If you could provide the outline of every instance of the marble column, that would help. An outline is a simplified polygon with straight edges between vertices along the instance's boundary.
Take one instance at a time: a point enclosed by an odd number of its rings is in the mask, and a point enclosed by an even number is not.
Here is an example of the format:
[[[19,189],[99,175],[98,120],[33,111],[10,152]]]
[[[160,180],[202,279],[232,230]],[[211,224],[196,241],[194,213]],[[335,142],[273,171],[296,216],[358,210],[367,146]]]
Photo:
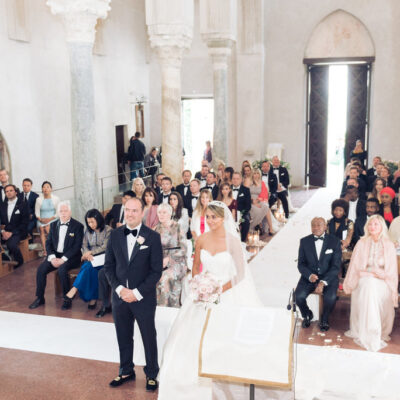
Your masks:
[[[73,159],[73,166],[75,201],[73,205],[74,217],[83,222],[85,213],[92,208],[99,208],[99,188],[97,174],[97,152],[95,130],[95,117],[93,71],[92,60],[93,47],[95,36],[95,27],[98,18],[106,18],[111,0],[48,0],[47,3],[53,14],[61,15],[65,26],[70,59],[71,89],[71,116]]]
[[[146,21],[150,44],[155,50],[159,60],[161,72],[161,97],[162,161],[162,171],[175,182],[180,182],[183,164],[181,124],[181,67],[183,54],[190,48],[193,32],[193,0],[146,0]]]

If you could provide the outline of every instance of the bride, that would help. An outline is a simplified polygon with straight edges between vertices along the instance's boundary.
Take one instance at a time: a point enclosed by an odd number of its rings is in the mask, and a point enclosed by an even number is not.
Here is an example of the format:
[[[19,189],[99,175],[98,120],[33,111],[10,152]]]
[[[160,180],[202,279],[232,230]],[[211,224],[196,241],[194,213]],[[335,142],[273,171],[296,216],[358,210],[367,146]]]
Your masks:
[[[257,306],[261,304],[257,296],[255,288],[246,264],[239,235],[231,213],[224,203],[217,201],[213,201],[208,204],[205,215],[210,231],[202,235],[197,239],[192,274],[194,276],[200,273],[199,268],[201,263],[203,267],[202,274],[207,271],[222,282],[223,292],[219,302],[249,306]],[[211,379],[198,377],[198,357],[201,335],[207,312],[205,305],[196,303],[188,296],[181,308],[172,328],[164,348],[163,359],[160,372],[159,400],[203,400],[212,399],[212,392]]]

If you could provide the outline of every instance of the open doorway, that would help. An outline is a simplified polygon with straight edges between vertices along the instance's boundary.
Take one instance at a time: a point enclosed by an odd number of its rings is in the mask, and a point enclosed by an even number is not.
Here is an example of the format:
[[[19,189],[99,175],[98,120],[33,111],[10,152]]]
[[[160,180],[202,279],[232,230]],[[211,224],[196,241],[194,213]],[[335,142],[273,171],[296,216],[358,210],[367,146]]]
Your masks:
[[[209,140],[209,141],[213,142],[214,119],[214,100],[211,98],[182,98],[182,119],[183,147],[185,152],[184,163],[184,168],[192,171],[192,174],[200,170],[201,162],[205,148],[205,142]]]

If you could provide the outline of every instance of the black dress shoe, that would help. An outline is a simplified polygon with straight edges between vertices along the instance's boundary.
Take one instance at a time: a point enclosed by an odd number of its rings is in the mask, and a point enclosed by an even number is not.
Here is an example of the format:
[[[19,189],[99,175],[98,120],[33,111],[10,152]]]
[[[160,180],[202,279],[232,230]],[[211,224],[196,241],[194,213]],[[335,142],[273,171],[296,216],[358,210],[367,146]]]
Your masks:
[[[88,309],[91,310],[95,309],[97,304],[97,300],[96,302],[92,304],[88,304]]]
[[[35,309],[39,307],[40,306],[45,304],[45,299],[43,298],[36,298],[34,302],[33,303],[29,305],[29,309]]]
[[[302,327],[304,328],[308,328],[310,325],[313,318],[313,314],[311,310],[308,315],[305,317],[304,318],[302,323]]]
[[[72,300],[68,298],[65,298],[61,308],[62,310],[66,310],[71,309],[72,305]]]
[[[146,377],[146,391],[153,392],[158,389],[158,383],[156,379],[154,379]]]
[[[103,306],[96,314],[95,316],[98,318],[100,318],[104,317],[105,314],[110,313],[111,313],[112,308],[110,307],[112,306],[105,307]]]
[[[320,326],[320,330],[323,332],[325,332],[329,330],[330,328],[329,323],[326,321],[321,321],[319,325]]]
[[[122,375],[120,375],[113,379],[109,384],[110,387],[116,387],[120,386],[128,381],[133,380],[135,380],[136,376],[134,371],[133,373],[125,377],[122,377]]]

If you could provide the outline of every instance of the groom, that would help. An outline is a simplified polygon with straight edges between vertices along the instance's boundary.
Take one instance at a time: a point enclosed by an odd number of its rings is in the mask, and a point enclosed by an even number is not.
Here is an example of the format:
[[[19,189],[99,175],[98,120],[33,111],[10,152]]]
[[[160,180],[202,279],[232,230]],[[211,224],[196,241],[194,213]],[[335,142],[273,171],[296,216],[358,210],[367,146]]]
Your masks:
[[[143,202],[138,198],[131,198],[125,204],[125,220],[126,224],[113,231],[108,242],[105,260],[105,273],[112,288],[112,307],[120,355],[120,365],[119,376],[110,382],[110,387],[117,387],[130,380],[135,380],[135,376],[133,360],[133,333],[134,321],[137,321],[141,334],[145,351],[146,365],[144,369],[146,376],[146,391],[155,391],[158,386],[156,379],[159,371],[155,324],[156,298],[156,286],[162,274],[162,251],[160,235],[142,224],[143,214]]]

